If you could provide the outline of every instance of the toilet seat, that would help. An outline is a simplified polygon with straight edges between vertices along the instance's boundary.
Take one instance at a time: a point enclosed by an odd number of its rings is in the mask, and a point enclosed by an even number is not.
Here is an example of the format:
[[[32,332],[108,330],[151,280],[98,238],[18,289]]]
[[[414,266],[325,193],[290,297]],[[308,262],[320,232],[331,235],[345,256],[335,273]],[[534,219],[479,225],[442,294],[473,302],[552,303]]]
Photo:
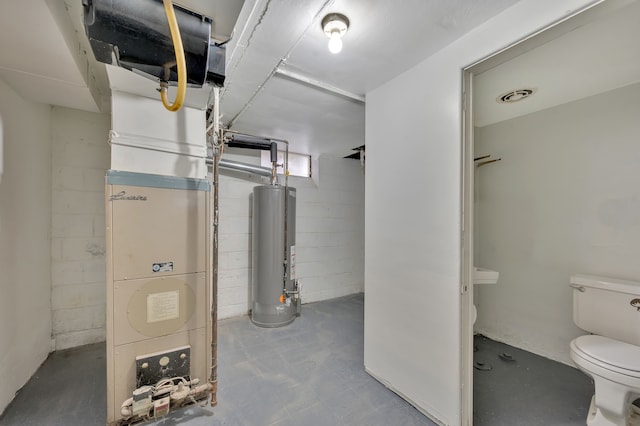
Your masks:
[[[571,343],[571,351],[577,356],[587,362],[609,371],[626,376],[633,381],[636,379],[640,382],[640,347],[601,336],[595,335],[585,335],[574,339]]]

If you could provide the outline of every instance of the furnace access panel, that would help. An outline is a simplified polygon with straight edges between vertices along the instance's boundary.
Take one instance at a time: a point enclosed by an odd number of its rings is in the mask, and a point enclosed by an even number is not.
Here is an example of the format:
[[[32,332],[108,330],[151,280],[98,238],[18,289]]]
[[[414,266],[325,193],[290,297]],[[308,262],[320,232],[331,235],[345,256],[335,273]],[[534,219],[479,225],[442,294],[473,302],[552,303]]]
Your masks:
[[[208,382],[211,353],[210,297],[209,204],[211,187],[207,180],[143,174],[110,170],[106,179],[107,291],[107,424],[126,424],[160,417],[176,407],[208,397],[211,389]]]

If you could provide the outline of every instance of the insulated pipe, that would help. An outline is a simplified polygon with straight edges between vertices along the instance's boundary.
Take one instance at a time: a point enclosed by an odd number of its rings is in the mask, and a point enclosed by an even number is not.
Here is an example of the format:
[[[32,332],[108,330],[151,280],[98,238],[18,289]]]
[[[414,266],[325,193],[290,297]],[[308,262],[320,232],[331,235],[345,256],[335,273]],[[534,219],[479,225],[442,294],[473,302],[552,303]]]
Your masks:
[[[236,147],[252,149],[269,150],[271,149],[272,141],[266,138],[257,137],[248,135],[238,134],[234,134],[231,138],[227,143],[229,147]]]
[[[211,293],[211,368],[209,382],[211,389],[211,395],[210,406],[217,406],[217,392],[218,388],[217,383],[217,331],[218,309],[218,266],[219,246],[218,242],[219,226],[219,163],[221,155],[222,141],[222,133],[219,120],[220,89],[214,86],[214,103],[212,112],[213,116],[212,151],[212,172],[211,176],[213,196],[211,202],[213,204],[211,213],[212,239],[212,254],[211,258],[212,266]]]
[[[219,159],[218,165],[220,168],[245,172],[267,177],[271,177],[272,171],[264,167],[254,165],[245,163],[222,159]],[[209,158],[206,160],[208,164],[212,164],[213,160]]]

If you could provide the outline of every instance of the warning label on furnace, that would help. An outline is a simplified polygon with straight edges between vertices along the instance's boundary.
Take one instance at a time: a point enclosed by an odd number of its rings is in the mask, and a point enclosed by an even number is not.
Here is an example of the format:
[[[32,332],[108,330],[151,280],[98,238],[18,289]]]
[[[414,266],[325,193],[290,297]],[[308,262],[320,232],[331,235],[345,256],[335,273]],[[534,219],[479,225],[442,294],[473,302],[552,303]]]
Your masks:
[[[147,297],[147,322],[151,323],[180,318],[179,317],[179,290],[166,292],[149,294]]]

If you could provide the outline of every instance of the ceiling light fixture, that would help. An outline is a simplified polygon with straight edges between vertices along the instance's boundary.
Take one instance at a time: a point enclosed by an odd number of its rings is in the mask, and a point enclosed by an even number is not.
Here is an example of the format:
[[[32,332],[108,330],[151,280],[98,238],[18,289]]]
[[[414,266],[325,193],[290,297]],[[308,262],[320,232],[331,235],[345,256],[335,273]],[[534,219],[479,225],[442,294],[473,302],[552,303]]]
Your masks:
[[[349,25],[349,20],[345,15],[338,13],[330,13],[323,18],[321,24],[323,30],[326,36],[330,38],[328,45],[329,52],[336,54],[339,53],[342,49],[343,44],[341,38],[347,32]]]

